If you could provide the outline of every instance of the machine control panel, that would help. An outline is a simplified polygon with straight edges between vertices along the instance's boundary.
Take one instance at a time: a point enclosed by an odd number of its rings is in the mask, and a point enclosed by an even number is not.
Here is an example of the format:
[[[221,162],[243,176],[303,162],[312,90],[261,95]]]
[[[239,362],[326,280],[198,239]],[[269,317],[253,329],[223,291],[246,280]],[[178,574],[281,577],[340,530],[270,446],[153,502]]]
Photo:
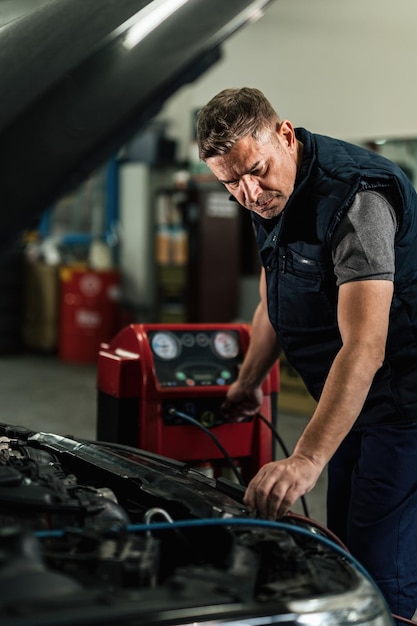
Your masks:
[[[251,327],[247,324],[132,324],[121,330],[109,344],[103,344],[98,363],[98,406],[97,439],[137,446],[146,450],[199,465],[208,463],[217,476],[224,470],[230,471],[230,464],[225,458],[225,450],[241,469],[244,480],[249,480],[263,464],[272,460],[273,444],[271,431],[262,420],[251,419],[234,422],[226,420],[222,408],[229,386],[237,379],[239,368],[249,347]],[[260,413],[275,424],[276,398],[279,382],[277,366],[263,382],[264,395]]]
[[[243,359],[242,348],[238,331],[233,330],[168,330],[160,329],[147,332],[154,361],[156,376],[160,387],[177,387],[216,386],[229,385],[237,378],[238,368]]]

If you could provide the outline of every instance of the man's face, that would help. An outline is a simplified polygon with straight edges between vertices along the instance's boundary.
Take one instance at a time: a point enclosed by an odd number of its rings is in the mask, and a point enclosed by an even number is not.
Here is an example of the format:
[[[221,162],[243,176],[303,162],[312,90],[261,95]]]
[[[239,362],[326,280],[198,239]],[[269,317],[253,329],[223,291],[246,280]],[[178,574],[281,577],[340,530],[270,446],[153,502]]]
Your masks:
[[[295,137],[294,129],[289,122],[283,121],[276,130],[269,133],[262,142],[255,141],[252,137],[247,136],[237,142],[228,154],[208,158],[206,162],[211,171],[242,206],[256,213],[266,220],[277,216],[283,211],[288,200],[293,191],[297,172],[297,161],[299,153],[299,145]]]

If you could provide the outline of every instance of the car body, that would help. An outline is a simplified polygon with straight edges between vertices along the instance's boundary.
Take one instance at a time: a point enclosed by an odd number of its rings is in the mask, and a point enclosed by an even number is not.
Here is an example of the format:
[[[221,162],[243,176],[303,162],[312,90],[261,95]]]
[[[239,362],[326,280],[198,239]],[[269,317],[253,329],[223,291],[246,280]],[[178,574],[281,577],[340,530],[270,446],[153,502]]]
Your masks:
[[[370,626],[387,626],[392,623],[384,601],[373,583],[344,550],[309,519],[291,515],[283,522],[268,522],[255,518],[242,503],[242,486],[225,478],[211,478],[182,462],[119,444],[79,440],[2,423],[0,427],[0,512],[2,523],[0,534],[0,620],[3,626],[25,626],[110,624],[114,626],[151,624],[169,626],[190,624],[251,626],[271,624],[301,625],[366,624]]]

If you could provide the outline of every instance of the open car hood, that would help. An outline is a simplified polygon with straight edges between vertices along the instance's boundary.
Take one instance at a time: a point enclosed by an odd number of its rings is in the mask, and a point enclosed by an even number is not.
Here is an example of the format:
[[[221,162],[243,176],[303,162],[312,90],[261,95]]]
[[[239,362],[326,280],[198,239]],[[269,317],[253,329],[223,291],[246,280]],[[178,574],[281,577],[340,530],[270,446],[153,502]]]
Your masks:
[[[109,157],[160,110],[165,101],[181,86],[194,80],[220,58],[222,42],[247,22],[259,16],[269,0],[155,0],[54,0],[0,28],[0,74],[2,78],[2,95],[0,107],[0,202],[2,214],[0,244],[30,226],[62,193],[83,181],[89,173]]]

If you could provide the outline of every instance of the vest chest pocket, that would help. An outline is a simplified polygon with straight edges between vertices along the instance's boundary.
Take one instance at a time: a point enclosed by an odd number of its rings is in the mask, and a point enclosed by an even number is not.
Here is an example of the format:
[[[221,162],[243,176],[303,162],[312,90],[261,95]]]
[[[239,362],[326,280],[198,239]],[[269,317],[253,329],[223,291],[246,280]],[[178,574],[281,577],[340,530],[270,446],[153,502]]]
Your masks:
[[[331,266],[323,260],[298,253],[288,248],[280,257],[278,277],[278,319],[280,328],[309,327],[313,328],[334,326],[336,322],[337,296],[336,280]]]
[[[293,276],[301,281],[305,281],[307,286],[311,288],[315,285],[320,286],[328,271],[325,262],[300,254],[291,249],[287,249],[281,254],[280,261],[280,273],[284,275],[289,275],[289,279]]]

